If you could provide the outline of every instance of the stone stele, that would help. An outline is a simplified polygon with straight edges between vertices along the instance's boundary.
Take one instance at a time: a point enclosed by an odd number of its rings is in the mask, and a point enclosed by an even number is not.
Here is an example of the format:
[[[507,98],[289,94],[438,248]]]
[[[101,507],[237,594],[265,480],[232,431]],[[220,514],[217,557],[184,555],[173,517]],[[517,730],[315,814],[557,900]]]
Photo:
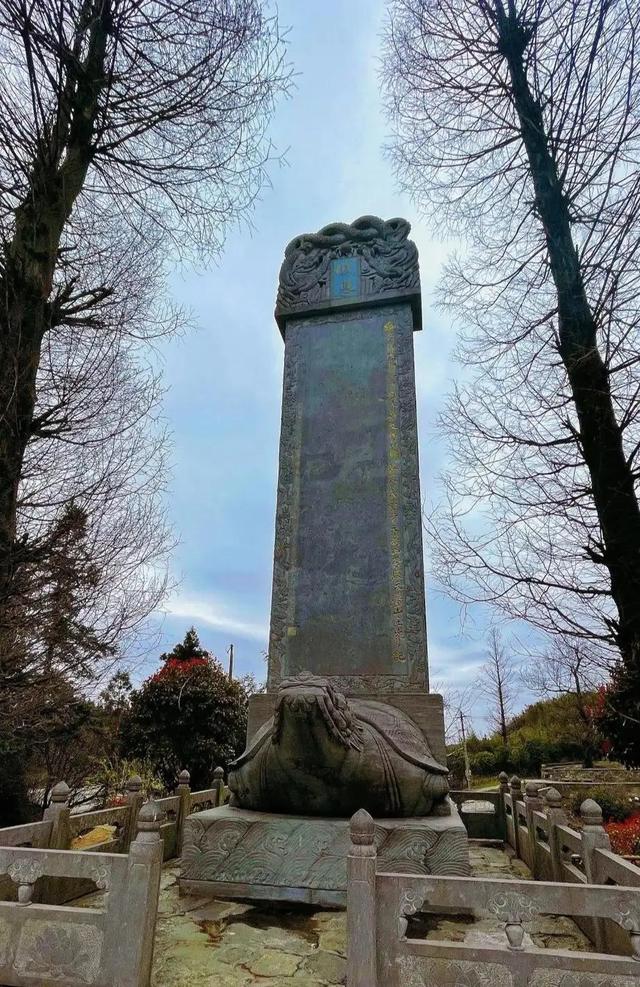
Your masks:
[[[230,806],[191,815],[186,823],[181,882],[183,889],[228,896],[301,900],[340,905],[345,899],[348,817],[362,807],[377,818],[379,857],[387,868],[409,872],[465,875],[469,869],[466,830],[448,798],[441,696],[429,694],[413,346],[413,331],[422,327],[418,257],[406,220],[365,216],[350,225],[338,223],[294,239],[284,251],[275,316],[285,342],[284,377],[267,691],[250,702],[247,750],[229,767]]]

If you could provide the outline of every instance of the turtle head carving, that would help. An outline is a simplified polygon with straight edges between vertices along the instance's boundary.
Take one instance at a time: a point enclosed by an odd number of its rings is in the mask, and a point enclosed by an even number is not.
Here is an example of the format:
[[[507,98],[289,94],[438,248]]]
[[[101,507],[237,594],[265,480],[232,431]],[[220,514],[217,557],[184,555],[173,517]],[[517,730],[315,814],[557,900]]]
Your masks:
[[[329,679],[304,673],[298,677],[285,680],[281,683],[274,712],[272,740],[273,744],[280,744],[288,722],[302,728],[311,726],[312,721],[325,730],[331,742],[343,747],[361,751],[363,747],[362,728],[343,694],[335,690]]]
[[[349,816],[362,807],[377,817],[394,817],[445,814],[449,812],[447,769],[433,758],[426,738],[413,720],[400,710],[387,703],[347,698],[333,686],[331,679],[305,673],[283,681],[277,694],[273,716],[257,733],[248,749],[230,765],[229,782],[235,805],[259,811],[340,817]]]

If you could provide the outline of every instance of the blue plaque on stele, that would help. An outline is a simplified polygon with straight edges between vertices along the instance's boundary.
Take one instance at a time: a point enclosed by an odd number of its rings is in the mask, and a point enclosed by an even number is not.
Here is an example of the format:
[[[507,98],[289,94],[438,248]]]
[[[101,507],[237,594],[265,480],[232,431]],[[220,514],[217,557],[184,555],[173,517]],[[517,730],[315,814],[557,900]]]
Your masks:
[[[330,299],[351,298],[360,296],[360,257],[346,257],[332,260],[330,271]]]

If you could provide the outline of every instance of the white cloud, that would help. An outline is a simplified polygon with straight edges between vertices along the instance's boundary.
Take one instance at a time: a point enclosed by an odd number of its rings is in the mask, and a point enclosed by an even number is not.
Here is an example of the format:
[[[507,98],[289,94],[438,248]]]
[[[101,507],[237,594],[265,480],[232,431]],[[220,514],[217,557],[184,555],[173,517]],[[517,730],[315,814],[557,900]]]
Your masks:
[[[256,640],[266,640],[268,636],[268,629],[266,625],[240,619],[236,616],[229,613],[224,604],[214,598],[179,596],[170,599],[164,607],[164,613],[170,616],[182,617],[195,623],[202,623],[215,628]]]

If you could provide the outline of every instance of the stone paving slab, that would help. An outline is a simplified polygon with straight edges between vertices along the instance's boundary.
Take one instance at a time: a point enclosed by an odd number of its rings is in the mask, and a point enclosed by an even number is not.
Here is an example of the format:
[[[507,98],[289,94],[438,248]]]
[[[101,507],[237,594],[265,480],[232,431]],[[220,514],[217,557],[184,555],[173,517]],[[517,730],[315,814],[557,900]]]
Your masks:
[[[254,905],[192,897],[179,897],[177,883],[179,864],[174,861],[165,866],[162,878],[152,980],[152,987],[291,987],[304,984],[308,987],[330,987],[345,983],[346,913],[294,906]],[[422,916],[415,917],[412,933],[428,939],[443,939],[481,944],[504,943],[503,924],[494,919],[473,920],[470,916]],[[542,948],[591,950],[590,943],[569,918],[542,916],[525,925],[525,942]],[[473,875],[515,880],[530,880],[531,876],[524,863],[504,849],[470,844]],[[76,903],[89,906],[97,901],[94,894]]]

